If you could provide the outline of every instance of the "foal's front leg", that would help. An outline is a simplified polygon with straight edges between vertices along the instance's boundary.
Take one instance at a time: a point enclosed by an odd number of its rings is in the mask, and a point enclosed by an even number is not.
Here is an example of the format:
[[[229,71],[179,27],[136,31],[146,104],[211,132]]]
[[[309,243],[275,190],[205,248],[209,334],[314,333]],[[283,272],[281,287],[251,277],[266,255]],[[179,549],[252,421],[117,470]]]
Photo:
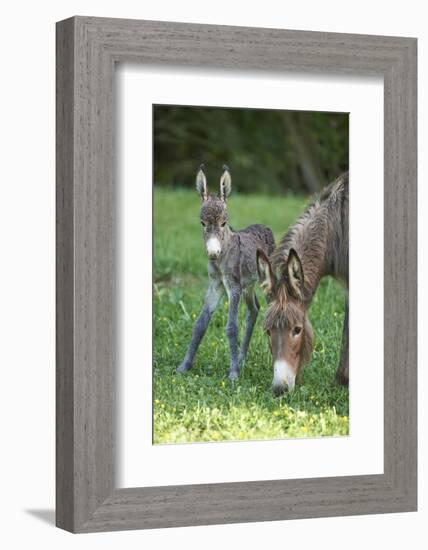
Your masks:
[[[239,374],[238,349],[238,312],[241,293],[241,289],[238,283],[227,287],[229,302],[229,306],[228,319],[226,327],[226,333],[229,340],[230,356],[230,365],[229,376],[230,380],[234,380],[238,378]]]
[[[207,329],[210,320],[217,307],[224,290],[220,281],[211,280],[205,298],[204,305],[196,322],[194,327],[191,341],[182,364],[176,369],[176,372],[181,373],[188,371],[192,366],[195,355],[202,339]]]
[[[349,309],[348,298],[345,307],[345,314],[342,337],[342,343],[340,359],[339,366],[336,373],[336,383],[343,385],[348,385],[349,381]]]

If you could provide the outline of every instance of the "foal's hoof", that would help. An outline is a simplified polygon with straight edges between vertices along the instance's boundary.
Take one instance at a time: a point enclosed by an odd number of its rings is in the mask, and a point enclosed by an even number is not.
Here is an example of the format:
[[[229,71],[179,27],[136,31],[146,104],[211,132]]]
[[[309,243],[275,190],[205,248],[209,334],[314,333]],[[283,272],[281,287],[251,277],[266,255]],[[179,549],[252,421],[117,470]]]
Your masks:
[[[230,371],[229,374],[229,380],[233,381],[238,379],[239,375],[239,371]]]
[[[176,369],[176,373],[184,373],[188,371],[191,367],[192,365],[188,363],[184,362]]]

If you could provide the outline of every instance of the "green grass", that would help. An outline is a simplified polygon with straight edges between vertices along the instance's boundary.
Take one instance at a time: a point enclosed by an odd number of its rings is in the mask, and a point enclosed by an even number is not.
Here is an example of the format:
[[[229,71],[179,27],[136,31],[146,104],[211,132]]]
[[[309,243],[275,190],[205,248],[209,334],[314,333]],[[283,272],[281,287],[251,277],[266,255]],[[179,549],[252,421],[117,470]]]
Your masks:
[[[154,204],[154,424],[154,443],[288,438],[345,435],[349,433],[348,389],[335,385],[334,377],[339,358],[344,307],[344,294],[337,282],[331,279],[323,279],[312,303],[309,314],[314,329],[315,345],[310,364],[303,371],[300,382],[294,391],[279,398],[274,397],[271,390],[272,374],[271,358],[266,335],[262,332],[261,323],[266,305],[259,291],[259,300],[262,306],[244,367],[237,382],[228,381],[229,355],[225,330],[227,315],[226,298],[214,316],[196,357],[193,370],[184,375],[176,375],[175,370],[183,358],[190,339],[194,322],[201,308],[207,283],[205,254],[198,215],[200,202],[195,192],[156,190]],[[252,223],[263,223],[271,227],[277,241],[302,210],[307,198],[295,197],[241,196],[235,193],[229,200],[229,216],[233,227],[241,228]],[[244,327],[244,305],[240,304],[240,335]]]

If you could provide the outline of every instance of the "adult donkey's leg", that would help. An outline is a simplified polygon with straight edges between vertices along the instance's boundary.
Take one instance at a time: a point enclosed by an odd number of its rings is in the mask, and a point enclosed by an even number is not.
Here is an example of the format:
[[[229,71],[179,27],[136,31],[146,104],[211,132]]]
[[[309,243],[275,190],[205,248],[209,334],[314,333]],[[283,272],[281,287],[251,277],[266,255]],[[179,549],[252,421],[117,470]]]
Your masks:
[[[246,327],[244,337],[241,346],[238,359],[239,368],[241,368],[245,360],[255,324],[257,319],[259,308],[259,304],[253,286],[243,292],[244,299],[247,307],[246,320]]]
[[[206,331],[210,320],[217,307],[224,290],[221,282],[211,281],[205,297],[204,305],[196,322],[194,327],[191,341],[182,364],[177,368],[176,372],[181,373],[188,371],[192,366],[195,354]]]
[[[228,319],[226,329],[226,333],[229,340],[230,356],[230,361],[229,378],[233,380],[237,379],[239,375],[238,350],[238,311],[241,292],[241,288],[237,283],[227,288],[229,303]]]
[[[343,385],[347,385],[349,382],[349,306],[347,298],[345,308],[345,314],[342,337],[342,344],[340,360],[339,366],[336,373],[336,383]]]

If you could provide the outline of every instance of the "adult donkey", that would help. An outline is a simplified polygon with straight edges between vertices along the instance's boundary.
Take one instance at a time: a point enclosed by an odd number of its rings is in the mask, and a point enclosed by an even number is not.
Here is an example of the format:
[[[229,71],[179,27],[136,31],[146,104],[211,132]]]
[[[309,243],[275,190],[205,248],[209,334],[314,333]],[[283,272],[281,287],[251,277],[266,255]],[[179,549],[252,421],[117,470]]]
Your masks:
[[[256,253],[257,249],[268,255],[274,251],[274,238],[271,230],[263,225],[252,225],[243,230],[235,231],[229,226],[226,201],[231,191],[231,177],[228,167],[224,165],[220,183],[220,192],[218,197],[209,194],[203,165],[201,165],[196,177],[196,187],[202,199],[200,217],[208,260],[208,286],[203,307],[194,327],[191,341],[182,364],[177,368],[177,372],[183,373],[191,368],[196,352],[205,333],[212,315],[216,309],[225,290],[229,300],[229,307],[226,333],[229,340],[230,356],[229,378],[233,380],[239,376],[239,370],[245,359],[258,313],[259,305],[254,290],[257,279]],[[245,335],[238,356],[238,310],[241,294],[245,301],[247,308]]]
[[[273,391],[277,395],[293,388],[302,364],[310,357],[312,350],[312,329],[307,313],[309,305],[321,279],[325,276],[330,275],[342,281],[348,290],[348,252],[349,248],[348,225],[348,173],[344,173],[319,194],[283,237],[270,259],[263,250],[257,250],[257,263],[260,283],[268,302],[268,306],[264,321],[264,328],[268,335],[273,361]],[[347,384],[349,379],[348,337],[348,295],[346,301],[340,360],[336,375],[337,383]]]

